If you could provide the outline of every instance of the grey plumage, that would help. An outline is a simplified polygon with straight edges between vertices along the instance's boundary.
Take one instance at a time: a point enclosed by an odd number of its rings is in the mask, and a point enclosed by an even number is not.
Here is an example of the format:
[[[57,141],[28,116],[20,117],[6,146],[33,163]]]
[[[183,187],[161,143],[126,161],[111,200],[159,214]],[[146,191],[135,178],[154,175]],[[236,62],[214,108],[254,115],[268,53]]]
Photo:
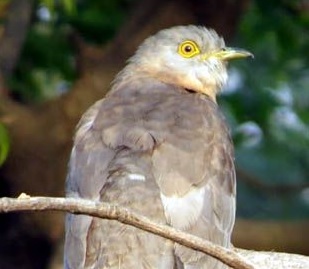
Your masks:
[[[233,160],[233,148],[227,127],[215,101],[215,95],[226,80],[225,59],[204,55],[224,50],[224,41],[214,32],[202,27],[190,26],[181,26],[162,31],[145,41],[130,60],[126,68],[120,72],[107,96],[93,105],[83,116],[78,126],[70,161],[66,188],[68,197],[78,197],[113,203],[127,207],[159,223],[168,224],[226,247],[230,247],[230,239],[235,216],[235,174]],[[117,222],[82,216],[76,216],[68,214],[66,222],[65,269],[92,268],[96,269],[115,268],[128,269],[173,268],[198,269],[225,268],[221,263],[210,257],[175,244],[170,241]],[[203,60],[197,57],[185,58],[177,53],[178,47],[184,40],[193,40],[198,44]]]

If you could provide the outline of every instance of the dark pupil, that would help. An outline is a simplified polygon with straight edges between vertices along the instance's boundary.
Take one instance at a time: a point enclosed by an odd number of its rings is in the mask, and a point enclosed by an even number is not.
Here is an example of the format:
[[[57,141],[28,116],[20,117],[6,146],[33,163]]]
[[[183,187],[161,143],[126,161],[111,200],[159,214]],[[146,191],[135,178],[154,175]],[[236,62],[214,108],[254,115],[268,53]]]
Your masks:
[[[192,47],[188,45],[187,46],[186,45],[184,49],[185,51],[186,52],[191,52],[192,51]]]

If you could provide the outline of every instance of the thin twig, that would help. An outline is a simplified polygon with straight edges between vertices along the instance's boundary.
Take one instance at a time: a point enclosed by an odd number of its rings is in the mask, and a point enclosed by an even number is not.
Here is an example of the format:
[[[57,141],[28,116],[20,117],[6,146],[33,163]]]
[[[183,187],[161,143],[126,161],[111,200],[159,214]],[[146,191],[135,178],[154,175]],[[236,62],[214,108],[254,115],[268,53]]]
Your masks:
[[[122,223],[127,224],[163,237],[174,241],[180,244],[195,250],[200,251],[213,257],[233,268],[242,269],[253,269],[254,267],[243,260],[238,254],[233,251],[214,244],[208,241],[203,240],[197,237],[180,231],[171,227],[165,225],[157,224],[145,217],[132,212],[125,208],[106,203],[101,203],[83,199],[69,198],[35,197],[31,197],[26,195],[22,195],[18,198],[9,198],[5,197],[0,199],[0,212],[25,211],[25,210],[36,211],[43,211],[47,210],[64,211],[70,212],[74,214],[83,214],[106,219],[116,220]]]

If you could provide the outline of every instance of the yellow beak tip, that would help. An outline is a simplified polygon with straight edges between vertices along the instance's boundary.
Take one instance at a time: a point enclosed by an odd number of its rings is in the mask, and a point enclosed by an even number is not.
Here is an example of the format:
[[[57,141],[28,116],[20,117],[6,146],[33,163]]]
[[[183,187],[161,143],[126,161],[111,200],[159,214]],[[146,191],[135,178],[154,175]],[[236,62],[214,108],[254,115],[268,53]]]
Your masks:
[[[227,60],[241,58],[248,58],[246,57],[254,58],[254,55],[250,52],[246,50],[235,48],[227,48],[220,53],[219,53],[218,57],[223,59],[221,60]]]

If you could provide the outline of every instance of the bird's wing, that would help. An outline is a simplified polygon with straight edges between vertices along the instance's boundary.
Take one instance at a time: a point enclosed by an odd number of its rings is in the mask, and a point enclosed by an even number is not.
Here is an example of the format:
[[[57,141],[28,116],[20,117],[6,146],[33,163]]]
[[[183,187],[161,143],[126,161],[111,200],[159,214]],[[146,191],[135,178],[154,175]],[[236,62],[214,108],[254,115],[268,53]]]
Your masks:
[[[107,175],[106,173],[108,164],[116,154],[112,150],[102,144],[99,132],[93,129],[93,125],[96,119],[99,110],[104,100],[100,100],[91,107],[83,116],[78,125],[73,148],[71,154],[69,165],[69,170],[66,183],[66,193],[67,197],[84,198],[95,200],[100,200],[100,191],[103,187],[106,181]],[[88,245],[87,238],[93,218],[87,216],[67,214],[66,219],[65,257],[65,268],[85,268],[84,265],[87,259],[86,254]]]
[[[134,95],[134,90],[126,89],[123,93],[132,93],[124,99],[116,94],[107,96],[107,98],[98,102],[85,113],[78,127],[70,160],[67,184],[67,196],[85,198],[118,204],[129,208],[160,223],[166,223],[165,217],[160,198],[159,189],[151,172],[151,154],[156,143],[155,139],[145,127],[142,118],[153,104]],[[77,216],[68,214],[66,222],[65,261],[65,269],[72,269],[91,268],[95,269],[132,268],[140,269],[163,268],[169,269],[174,267],[173,243],[162,238],[129,226],[121,224],[115,221],[103,220],[85,216]]]
[[[179,95],[178,98],[170,100],[171,103],[165,102],[165,110],[168,114],[177,113],[177,117],[164,138],[164,142],[153,153],[153,168],[155,177],[160,187],[161,197],[168,222],[173,226],[223,246],[230,247],[230,238],[235,216],[235,172],[233,160],[233,146],[229,135],[229,131],[216,104],[206,97],[196,95],[191,97]],[[177,245],[176,252],[184,263],[190,263],[191,268],[220,268],[216,261],[201,254]]]

